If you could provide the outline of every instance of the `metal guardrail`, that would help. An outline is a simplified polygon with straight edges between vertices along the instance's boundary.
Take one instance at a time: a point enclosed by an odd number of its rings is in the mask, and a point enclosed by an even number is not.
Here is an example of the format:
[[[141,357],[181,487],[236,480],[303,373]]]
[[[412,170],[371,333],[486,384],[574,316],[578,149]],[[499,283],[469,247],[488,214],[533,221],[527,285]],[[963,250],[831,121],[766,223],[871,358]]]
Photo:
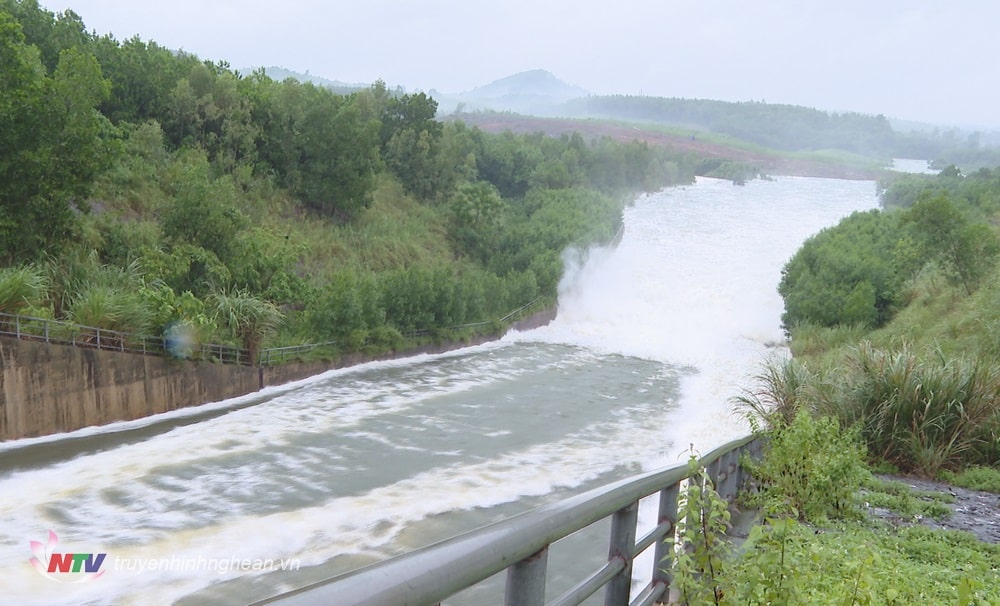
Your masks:
[[[272,366],[281,364],[298,359],[303,355],[324,347],[335,347],[338,342],[334,341],[328,341],[321,343],[316,343],[264,349],[259,352],[258,361],[258,365],[263,366]]]
[[[675,534],[681,483],[690,476],[687,464],[632,477],[449,539],[440,543],[368,567],[254,603],[254,606],[272,605],[299,606],[335,604],[339,606],[430,606],[507,569],[505,606],[542,606],[544,602],[548,546],[595,522],[610,517],[612,521],[607,563],[547,605],[577,606],[604,586],[606,606],[625,606],[629,603],[634,558],[651,547],[655,550],[651,581],[631,600],[631,606],[649,606],[668,594],[671,581],[673,546],[664,539]],[[752,436],[725,444],[700,459],[721,496],[732,504],[746,476],[740,462],[743,454],[759,455],[762,443]],[[636,541],[639,500],[659,492],[658,526]]]
[[[504,323],[510,320],[519,314],[523,313],[542,300],[542,297],[538,297],[530,302],[516,309],[500,319],[499,322]]]
[[[84,348],[146,355],[171,356],[167,343],[168,338],[163,336],[142,335],[80,325],[65,321],[0,313],[0,336],[11,336],[19,339],[37,341],[53,344],[64,344]],[[185,359],[214,361],[226,364],[273,366],[297,359],[317,349],[337,346],[336,340],[327,342],[263,349],[259,351],[256,361],[251,359],[249,350],[235,346],[215,344],[198,344],[186,355]],[[484,321],[448,327],[447,330],[464,330],[491,326],[494,322]],[[536,299],[504,316],[498,322],[502,324],[536,304],[541,298]],[[421,329],[407,332],[404,336],[412,338],[434,334],[432,329]]]
[[[162,336],[141,335],[93,327],[57,320],[8,314],[0,314],[0,335],[11,336],[22,340],[39,341],[51,344],[63,344],[89,349],[148,355],[166,356],[171,355],[167,347],[167,339]],[[200,344],[190,352],[189,359],[216,361],[221,363],[246,365],[250,363],[249,351],[241,348],[227,345],[213,344]]]

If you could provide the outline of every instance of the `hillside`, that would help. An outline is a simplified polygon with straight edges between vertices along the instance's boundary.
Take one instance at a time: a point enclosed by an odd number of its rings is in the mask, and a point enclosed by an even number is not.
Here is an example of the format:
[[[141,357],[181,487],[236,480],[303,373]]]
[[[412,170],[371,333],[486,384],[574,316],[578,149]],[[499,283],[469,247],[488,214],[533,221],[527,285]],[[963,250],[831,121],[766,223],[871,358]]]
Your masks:
[[[669,149],[673,152],[712,160],[742,163],[766,175],[786,175],[862,179],[876,179],[882,175],[884,166],[881,161],[842,153],[791,154],[768,149],[730,138],[716,136],[696,130],[662,127],[652,125],[593,119],[549,118],[494,112],[464,112],[450,117],[488,132],[501,133],[506,131],[525,134],[541,132],[554,137],[580,133],[591,139],[606,137],[618,141],[638,140],[653,145]]]
[[[135,38],[123,41],[90,33],[74,13],[52,14],[34,3],[0,0],[0,45],[7,59],[0,67],[0,113],[9,145],[0,148],[0,311],[155,338],[180,325],[193,341],[239,345],[252,364],[261,348],[322,342],[330,345],[322,355],[390,351],[422,341],[467,338],[477,331],[494,332],[527,304],[552,302],[562,273],[562,250],[610,240],[620,226],[622,206],[637,193],[691,180],[698,166],[692,157],[640,142],[493,134],[463,123],[437,121],[438,102],[425,94],[391,90],[381,82],[342,95],[324,81],[275,80],[261,69],[245,75],[230,70],[226,61],[212,62]]]

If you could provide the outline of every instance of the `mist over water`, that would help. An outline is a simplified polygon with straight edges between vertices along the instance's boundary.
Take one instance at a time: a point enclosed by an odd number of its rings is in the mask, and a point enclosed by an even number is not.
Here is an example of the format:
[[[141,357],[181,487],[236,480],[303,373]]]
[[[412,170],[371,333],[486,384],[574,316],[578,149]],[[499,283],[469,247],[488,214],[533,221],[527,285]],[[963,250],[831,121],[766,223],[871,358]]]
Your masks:
[[[625,211],[625,235],[617,248],[567,252],[568,275],[561,286],[558,318],[548,326],[461,351],[337,370],[263,398],[260,403],[139,439],[113,434],[97,448],[68,453],[34,466],[0,465],[0,569],[4,596],[20,604],[244,603],[391,556],[635,472],[683,462],[691,444],[702,453],[747,431],[728,403],[781,340],[781,301],[775,290],[782,266],[805,238],[851,212],[876,206],[874,183],[784,177],[735,187],[729,182],[708,179],[641,198]],[[43,541],[50,529],[59,535],[59,552],[107,552],[104,576],[92,582],[66,585],[43,577],[28,564],[30,540]],[[302,567],[296,571],[182,570],[180,565],[155,571],[124,567],[121,562],[195,562],[199,560],[295,558]],[[7,448],[0,456],[16,464],[19,451]],[[555,561],[553,575],[560,583],[560,564]]]
[[[531,334],[532,338],[577,344],[596,351],[626,355],[697,369],[685,377],[679,412],[671,417],[669,436],[683,450],[693,443],[700,452],[746,433],[744,424],[730,414],[729,398],[737,394],[747,378],[784,338],[779,322],[784,307],[777,291],[781,268],[806,238],[852,212],[878,206],[872,182],[787,177],[776,181],[754,181],[737,188],[728,181],[701,178],[694,187],[673,188],[639,199],[625,214],[625,236],[618,248],[571,255],[570,272],[561,288],[557,321]]]

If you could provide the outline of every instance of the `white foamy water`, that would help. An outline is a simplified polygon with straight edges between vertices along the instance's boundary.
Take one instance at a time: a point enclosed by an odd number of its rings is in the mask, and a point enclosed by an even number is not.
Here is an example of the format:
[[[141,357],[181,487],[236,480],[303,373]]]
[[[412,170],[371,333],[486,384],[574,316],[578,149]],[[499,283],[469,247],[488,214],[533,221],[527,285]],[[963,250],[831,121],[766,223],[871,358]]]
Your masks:
[[[782,266],[806,237],[855,210],[876,206],[873,183],[795,178],[737,186],[711,179],[641,198],[625,212],[626,235],[617,248],[567,254],[571,266],[561,292],[558,318],[549,326],[457,352],[339,370],[263,397],[261,402],[187,424],[166,424],[150,433],[124,431],[83,441],[35,445],[57,452],[44,462],[32,462],[24,452],[6,445],[0,453],[0,599],[20,604],[146,604],[151,603],[240,604],[375,561],[637,471],[683,462],[690,444],[703,453],[747,430],[728,404],[781,338],[781,301],[775,290]],[[57,552],[107,553],[103,576],[88,583],[66,584],[42,576],[29,565],[29,540],[44,541],[50,529],[60,537]],[[302,566],[298,571],[204,569],[204,562],[290,559]],[[160,570],[138,569],[156,561]]]

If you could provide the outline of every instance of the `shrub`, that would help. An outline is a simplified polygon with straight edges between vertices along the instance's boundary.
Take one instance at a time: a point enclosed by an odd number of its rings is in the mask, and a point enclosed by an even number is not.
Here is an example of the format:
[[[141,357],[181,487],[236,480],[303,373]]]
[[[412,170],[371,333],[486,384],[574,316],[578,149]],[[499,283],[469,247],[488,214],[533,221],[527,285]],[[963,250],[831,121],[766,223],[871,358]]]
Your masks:
[[[966,463],[988,463],[996,437],[1000,432],[1000,369],[979,360],[951,359],[920,359],[907,348],[894,352],[875,349],[867,342],[852,350],[849,357],[844,392],[837,410],[842,421],[858,423],[862,437],[872,455],[898,467],[901,471],[933,476],[943,469],[955,469]]]
[[[0,313],[16,314],[27,308],[39,305],[46,295],[49,287],[49,281],[44,271],[32,265],[18,267],[13,267],[0,269]]]
[[[830,417],[816,417],[806,408],[801,408],[788,425],[778,427],[772,431],[765,456],[759,463],[747,462],[753,476],[760,482],[761,492],[751,498],[752,504],[761,507],[767,514],[790,515],[808,521],[816,521],[831,518],[851,517],[856,513],[858,501],[857,490],[869,476],[864,460],[865,449],[854,430],[842,431],[835,419]]]
[[[697,457],[692,455],[688,461],[689,477],[680,494],[678,502],[676,544],[674,563],[675,586],[685,606],[708,604],[720,605],[723,596],[718,581],[723,575],[729,543],[724,538],[730,522],[728,504],[716,491],[710,476],[698,463]]]
[[[903,282],[915,270],[911,263],[901,263],[897,253],[901,236],[899,222],[894,215],[871,211],[854,213],[836,226],[823,230],[805,242],[783,269],[779,290],[786,306],[782,321],[787,331],[800,324],[810,323],[822,326],[859,325],[871,328],[881,326],[891,318],[898,306]]]

